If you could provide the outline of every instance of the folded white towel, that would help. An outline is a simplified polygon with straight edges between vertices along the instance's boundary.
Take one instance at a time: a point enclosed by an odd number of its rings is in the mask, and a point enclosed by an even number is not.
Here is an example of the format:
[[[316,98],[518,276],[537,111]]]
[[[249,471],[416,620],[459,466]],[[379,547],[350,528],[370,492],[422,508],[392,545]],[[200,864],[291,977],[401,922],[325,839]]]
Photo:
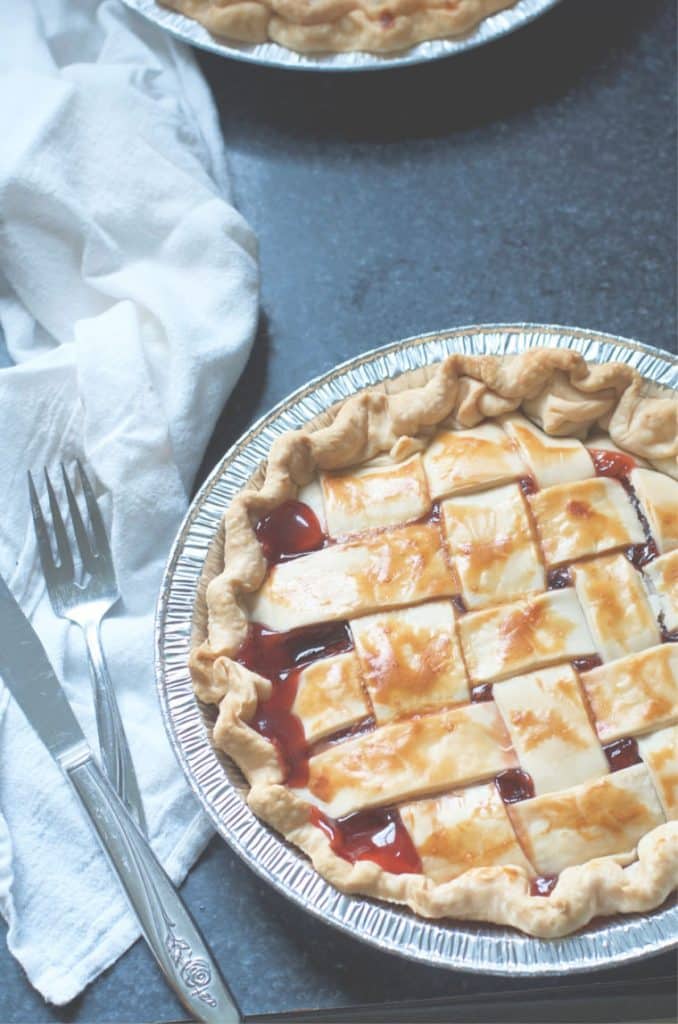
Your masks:
[[[245,362],[255,331],[257,307],[256,245],[250,229],[229,203],[225,158],[212,99],[190,52],[114,0],[24,0],[0,7],[0,319],[6,352],[0,347],[0,570],[38,631],[82,725],[96,750],[96,730],[82,634],[52,614],[38,564],[26,492],[26,472],[81,457],[95,480],[109,534],[123,600],[103,625],[103,639],[141,787],[153,846],[174,879],[183,876],[209,837],[209,826],[189,792],[166,739],[154,689],[152,627],[155,601],[167,552],[187,504],[188,491],[216,419]],[[42,995],[57,1004],[70,1000],[134,940],[139,931],[68,786],[0,682],[0,907],[9,925],[8,945]]]

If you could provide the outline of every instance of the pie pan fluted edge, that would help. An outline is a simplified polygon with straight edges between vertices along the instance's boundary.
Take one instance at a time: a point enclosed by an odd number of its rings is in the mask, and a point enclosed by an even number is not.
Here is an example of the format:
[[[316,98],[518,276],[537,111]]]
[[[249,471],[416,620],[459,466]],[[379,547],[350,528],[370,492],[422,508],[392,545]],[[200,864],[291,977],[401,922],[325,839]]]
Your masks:
[[[382,948],[431,963],[495,973],[547,974],[605,966],[657,952],[675,943],[678,908],[670,905],[648,915],[619,919],[560,940],[538,941],[503,928],[432,923],[370,900],[343,896],[318,877],[306,860],[256,820],[241,799],[245,786],[237,770],[214,752],[204,729],[202,713],[194,698],[186,663],[191,630],[192,611],[205,555],[225,505],[254,472],[275,436],[307,420],[361,387],[438,360],[450,353],[514,353],[545,345],[575,349],[592,361],[618,360],[634,366],[646,378],[673,389],[678,381],[678,361],[675,357],[623,339],[567,328],[520,325],[465,328],[398,342],[348,362],[291,395],[248,432],[229,453],[199,493],[180,532],[170,560],[159,603],[157,626],[158,681],[162,706],[171,741],[193,787],[221,833],[258,873],[317,915]]]

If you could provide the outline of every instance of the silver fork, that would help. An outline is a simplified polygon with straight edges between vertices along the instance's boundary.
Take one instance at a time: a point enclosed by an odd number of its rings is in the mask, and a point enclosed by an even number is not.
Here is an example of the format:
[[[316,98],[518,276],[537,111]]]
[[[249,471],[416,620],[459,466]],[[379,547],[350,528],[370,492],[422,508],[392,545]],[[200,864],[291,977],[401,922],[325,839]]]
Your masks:
[[[73,553],[55,493],[46,468],[44,472],[58,560],[55,561],[48,530],[31,473],[28,473],[29,495],[40,560],[54,614],[78,624],[84,632],[93,689],[100,753],[105,770],[116,791],[144,834],[148,831],[136,776],[100,637],[100,622],[120,597],[106,531],[90,482],[79,460],[77,462],[78,472],[89,519],[90,533],[86,529],[71,485],[62,462],[61,469],[72,525],[84,572],[83,582],[77,582]]]

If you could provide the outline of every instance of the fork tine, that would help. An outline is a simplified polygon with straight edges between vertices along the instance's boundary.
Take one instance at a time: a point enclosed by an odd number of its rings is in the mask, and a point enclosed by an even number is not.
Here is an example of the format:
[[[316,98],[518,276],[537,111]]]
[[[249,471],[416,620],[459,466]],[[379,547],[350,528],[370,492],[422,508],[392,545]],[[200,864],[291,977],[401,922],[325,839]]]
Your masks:
[[[83,565],[87,571],[91,571],[94,554],[74,493],[62,462],[60,466],[73,528]]]
[[[56,570],[54,559],[47,529],[31,472],[27,472],[31,511],[37,540],[39,556],[46,581],[50,582]]]
[[[67,571],[71,576],[74,571],[73,558],[67,534],[56,497],[46,467],[44,468],[44,475],[47,489],[53,528],[59,557],[59,568]]]
[[[107,533],[94,492],[80,459],[76,459],[81,484],[89,515],[91,528],[97,548],[96,552],[97,556],[104,557],[108,562],[111,569],[113,568],[112,558]]]

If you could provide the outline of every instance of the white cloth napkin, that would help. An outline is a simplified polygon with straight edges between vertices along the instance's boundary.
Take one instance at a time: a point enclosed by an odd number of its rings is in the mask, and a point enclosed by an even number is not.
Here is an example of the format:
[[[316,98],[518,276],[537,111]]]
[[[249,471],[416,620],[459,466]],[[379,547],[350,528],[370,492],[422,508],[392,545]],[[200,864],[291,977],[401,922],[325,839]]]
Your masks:
[[[255,331],[258,285],[255,239],[230,202],[225,158],[212,99],[190,52],[114,0],[24,0],[0,5],[0,205],[0,321],[7,351],[0,359],[0,570],[40,635],[79,719],[96,750],[96,731],[82,634],[52,614],[39,568],[27,501],[26,470],[50,466],[58,479],[58,462],[80,456],[91,472],[109,530],[123,601],[103,625],[103,640],[141,786],[154,848],[175,881],[182,878],[208,839],[209,827],[186,785],[166,739],[154,689],[152,625],[155,601],[167,552],[187,504],[190,486],[217,416],[244,365]],[[42,995],[57,1004],[70,1000],[134,940],[139,932],[68,785],[0,682],[0,908],[8,923],[8,945]]]

